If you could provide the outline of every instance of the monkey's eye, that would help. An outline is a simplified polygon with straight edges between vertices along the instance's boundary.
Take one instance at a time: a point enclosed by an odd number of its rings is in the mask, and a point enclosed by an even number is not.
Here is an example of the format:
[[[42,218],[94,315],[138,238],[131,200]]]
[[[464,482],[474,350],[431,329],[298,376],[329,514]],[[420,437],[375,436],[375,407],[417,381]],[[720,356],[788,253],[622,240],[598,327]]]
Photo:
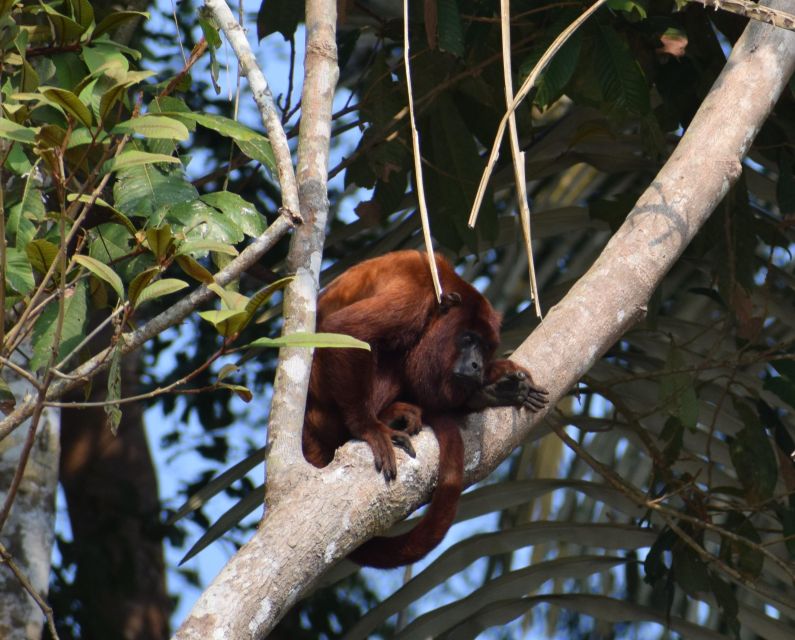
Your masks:
[[[479,344],[480,341],[478,336],[472,332],[468,332],[461,335],[459,339],[459,343],[461,347],[470,347]]]

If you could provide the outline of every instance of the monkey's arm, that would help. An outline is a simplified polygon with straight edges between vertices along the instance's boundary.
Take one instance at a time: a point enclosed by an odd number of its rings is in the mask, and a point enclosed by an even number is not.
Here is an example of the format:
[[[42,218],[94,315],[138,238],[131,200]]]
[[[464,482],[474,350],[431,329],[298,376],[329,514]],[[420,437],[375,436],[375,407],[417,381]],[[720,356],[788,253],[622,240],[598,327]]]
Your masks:
[[[497,360],[490,363],[485,384],[469,398],[466,406],[470,411],[477,412],[489,407],[506,406],[512,406],[523,407],[535,412],[542,410],[548,402],[548,391],[534,384],[530,374],[526,369],[508,360]]]

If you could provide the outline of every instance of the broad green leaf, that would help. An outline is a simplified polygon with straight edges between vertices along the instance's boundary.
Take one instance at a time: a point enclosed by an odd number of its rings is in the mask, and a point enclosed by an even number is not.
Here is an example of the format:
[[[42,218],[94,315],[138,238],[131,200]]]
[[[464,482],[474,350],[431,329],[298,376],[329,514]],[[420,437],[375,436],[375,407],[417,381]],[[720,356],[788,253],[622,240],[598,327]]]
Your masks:
[[[71,8],[73,17],[84,29],[88,29],[94,22],[94,13],[93,8],[87,0],[69,0],[68,4]]]
[[[59,249],[55,244],[43,239],[35,239],[25,247],[26,253],[32,267],[40,273],[45,274],[48,270],[58,254]]]
[[[246,403],[250,402],[253,398],[253,394],[249,388],[242,385],[231,384],[227,383],[219,383],[218,388],[226,389],[233,392],[241,399]]]
[[[96,38],[104,34],[112,31],[123,24],[132,20],[138,20],[142,18],[149,20],[149,12],[127,11],[113,11],[100,21],[97,25],[93,33],[93,37]]]
[[[267,139],[264,138],[259,140],[235,140],[235,143],[243,154],[265,166],[273,175],[276,171],[276,163],[272,148]]]
[[[152,163],[129,168],[119,172],[114,187],[114,203],[117,208],[128,216],[139,216],[148,218],[153,226],[162,225],[162,212],[174,204],[195,200],[198,196],[197,190],[186,178],[181,168],[167,167],[171,171],[165,171]]]
[[[107,265],[94,258],[83,255],[77,255],[74,259],[77,263],[83,266],[97,277],[109,283],[122,301],[124,298],[124,288],[120,277]]]
[[[457,0],[437,0],[437,7],[438,23],[437,28],[439,49],[450,53],[460,58],[465,55],[464,44],[464,40]]]
[[[33,290],[35,283],[29,260],[25,252],[12,247],[6,248],[6,270],[5,277],[8,288],[9,287],[18,293],[24,295],[29,293]]]
[[[137,305],[138,299],[141,293],[161,270],[157,267],[152,267],[145,270],[135,276],[130,283],[128,291],[130,301],[134,307]]]
[[[5,118],[0,118],[0,137],[9,140],[26,144],[31,144],[35,143],[36,135],[39,129],[25,127]]]
[[[246,307],[246,311],[252,316],[254,315],[261,305],[265,303],[275,292],[284,288],[293,280],[295,276],[286,276],[288,277],[281,278],[265,287],[253,295]]]
[[[54,33],[54,39],[57,44],[75,43],[79,40],[86,30],[82,25],[57,11],[48,4],[42,2],[39,6],[43,9],[46,14]]]
[[[41,91],[46,98],[63,109],[68,114],[75,118],[86,127],[89,128],[93,125],[93,115],[89,109],[75,94],[68,90],[55,87],[42,87]]]
[[[175,260],[182,270],[188,275],[198,281],[207,284],[214,282],[213,276],[211,272],[189,255],[176,255]]]
[[[604,98],[620,109],[632,114],[643,115],[650,111],[649,90],[644,74],[626,42],[611,26],[596,21],[593,32],[597,39],[593,50],[595,54],[595,64]]]
[[[238,311],[244,311],[249,302],[249,298],[233,290],[225,288],[214,282],[208,285],[208,288],[221,298],[223,308]]]
[[[161,227],[146,229],[145,235],[150,249],[160,262],[168,255],[170,250],[174,244],[174,237],[170,225],[166,224]]]
[[[347,335],[332,333],[318,333],[297,332],[276,338],[262,337],[249,344],[246,348],[279,347],[304,347],[327,348],[354,348],[370,350],[369,344]]]
[[[511,599],[520,598],[535,591],[548,580],[583,580],[597,573],[604,572],[627,562],[626,558],[606,556],[582,555],[555,559],[505,573],[499,577],[490,581],[464,598],[459,599],[446,606],[435,609],[413,620],[401,633],[405,637],[428,638],[442,637],[445,631],[460,623],[485,605]],[[386,613],[377,606],[369,612],[349,635],[350,638],[363,637],[366,628],[374,630],[373,623],[382,621]]]
[[[264,231],[266,227],[264,218],[258,212],[254,206],[236,194],[228,191],[221,191],[201,196],[201,200],[207,204],[219,210],[233,220],[236,225],[240,227],[245,234],[252,237],[258,236]]]
[[[690,429],[695,428],[698,415],[698,398],[696,394],[693,375],[687,371],[687,364],[678,348],[672,344],[669,350],[666,366],[667,373],[661,378],[660,393],[660,401],[672,415],[679,419],[683,425]]]
[[[773,494],[778,476],[778,468],[775,455],[769,441],[768,436],[760,421],[759,416],[747,403],[741,400],[734,400],[734,407],[741,418],[744,426],[735,436],[729,447],[732,462],[737,472],[737,477],[747,492],[749,500],[753,503],[758,503],[769,499]]]
[[[261,3],[257,17],[257,39],[261,40],[271,34],[277,32],[281,34],[286,42],[295,35],[298,24],[304,20],[304,3],[291,0],[266,0]]]
[[[175,225],[185,229],[187,238],[192,241],[197,239],[210,238],[216,241],[225,242],[234,244],[243,241],[245,237],[243,232],[236,220],[229,216],[204,203],[200,198],[189,202],[185,202],[169,207],[166,213],[166,218]]]
[[[176,157],[158,153],[152,153],[134,150],[125,151],[111,161],[107,171],[111,172],[138,166],[160,163],[180,164],[180,160]]]
[[[137,230],[127,216],[117,209],[101,198],[97,197],[94,201],[93,206],[102,209],[108,213],[111,222],[121,225],[127,230],[132,237],[135,237]],[[75,194],[69,194],[66,199],[71,202],[76,199],[81,202],[86,203],[90,203],[92,199],[91,195],[85,194],[78,196]]]
[[[219,309],[199,312],[199,316],[206,321],[213,325],[217,332],[224,337],[230,337],[238,333],[246,323],[247,314],[243,311],[232,309]]]
[[[118,133],[134,133],[149,138],[173,140],[183,141],[188,139],[189,135],[188,129],[183,123],[176,119],[163,116],[149,114],[140,117],[131,119],[118,124],[114,127],[113,132]]]
[[[64,359],[66,355],[79,345],[85,336],[85,330],[87,315],[87,288],[85,282],[79,282],[73,287],[68,289],[64,303],[64,316],[61,330],[60,341],[57,351],[56,363]],[[35,371],[46,365],[51,359],[59,309],[59,305],[55,302],[46,306],[44,310],[34,324],[32,341],[34,353],[31,362],[31,370]]]
[[[165,278],[148,285],[142,290],[135,301],[134,306],[136,308],[145,302],[153,300],[176,292],[186,288],[189,286],[185,281],[173,278]]]
[[[193,240],[180,243],[176,253],[179,255],[198,254],[205,255],[210,251],[232,256],[237,256],[239,252],[234,246],[220,242],[207,239],[209,240]]]

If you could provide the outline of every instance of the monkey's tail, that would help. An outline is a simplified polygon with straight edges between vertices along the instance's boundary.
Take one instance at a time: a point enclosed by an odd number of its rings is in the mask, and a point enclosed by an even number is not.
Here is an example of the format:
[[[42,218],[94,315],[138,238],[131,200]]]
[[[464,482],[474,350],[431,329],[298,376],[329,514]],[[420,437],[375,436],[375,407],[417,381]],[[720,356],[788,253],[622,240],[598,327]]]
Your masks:
[[[379,568],[391,568],[416,562],[439,544],[452,524],[463,487],[464,446],[458,424],[453,415],[437,415],[428,421],[437,439],[440,451],[439,470],[436,488],[424,516],[414,528],[406,533],[392,537],[378,536],[371,539],[350,554],[349,558],[361,565]]]

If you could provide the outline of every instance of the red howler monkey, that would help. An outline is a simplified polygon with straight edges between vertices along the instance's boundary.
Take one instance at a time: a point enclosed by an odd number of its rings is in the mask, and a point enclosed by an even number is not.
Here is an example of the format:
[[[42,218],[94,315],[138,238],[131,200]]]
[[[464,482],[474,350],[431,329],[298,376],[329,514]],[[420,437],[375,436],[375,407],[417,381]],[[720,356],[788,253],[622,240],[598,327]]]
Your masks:
[[[373,538],[351,554],[350,558],[362,565],[389,568],[411,563],[423,557],[441,541],[453,520],[463,485],[463,442],[457,423],[464,414],[491,406],[515,406],[537,411],[546,405],[546,391],[534,386],[530,373],[511,361],[492,359],[499,342],[500,317],[483,295],[457,275],[445,258],[435,256],[443,292],[442,304],[436,301],[426,256],[416,251],[400,251],[365,261],[345,271],[324,290],[318,299],[317,330],[347,334],[370,343],[371,352],[355,349],[320,349],[314,353],[302,442],[305,458],[319,468],[330,463],[337,448],[354,438],[366,441],[373,452],[376,467],[389,481],[397,476],[395,445],[415,456],[410,437],[419,432],[424,421],[431,426],[440,446],[438,483],[426,514],[416,527],[402,536]]]

